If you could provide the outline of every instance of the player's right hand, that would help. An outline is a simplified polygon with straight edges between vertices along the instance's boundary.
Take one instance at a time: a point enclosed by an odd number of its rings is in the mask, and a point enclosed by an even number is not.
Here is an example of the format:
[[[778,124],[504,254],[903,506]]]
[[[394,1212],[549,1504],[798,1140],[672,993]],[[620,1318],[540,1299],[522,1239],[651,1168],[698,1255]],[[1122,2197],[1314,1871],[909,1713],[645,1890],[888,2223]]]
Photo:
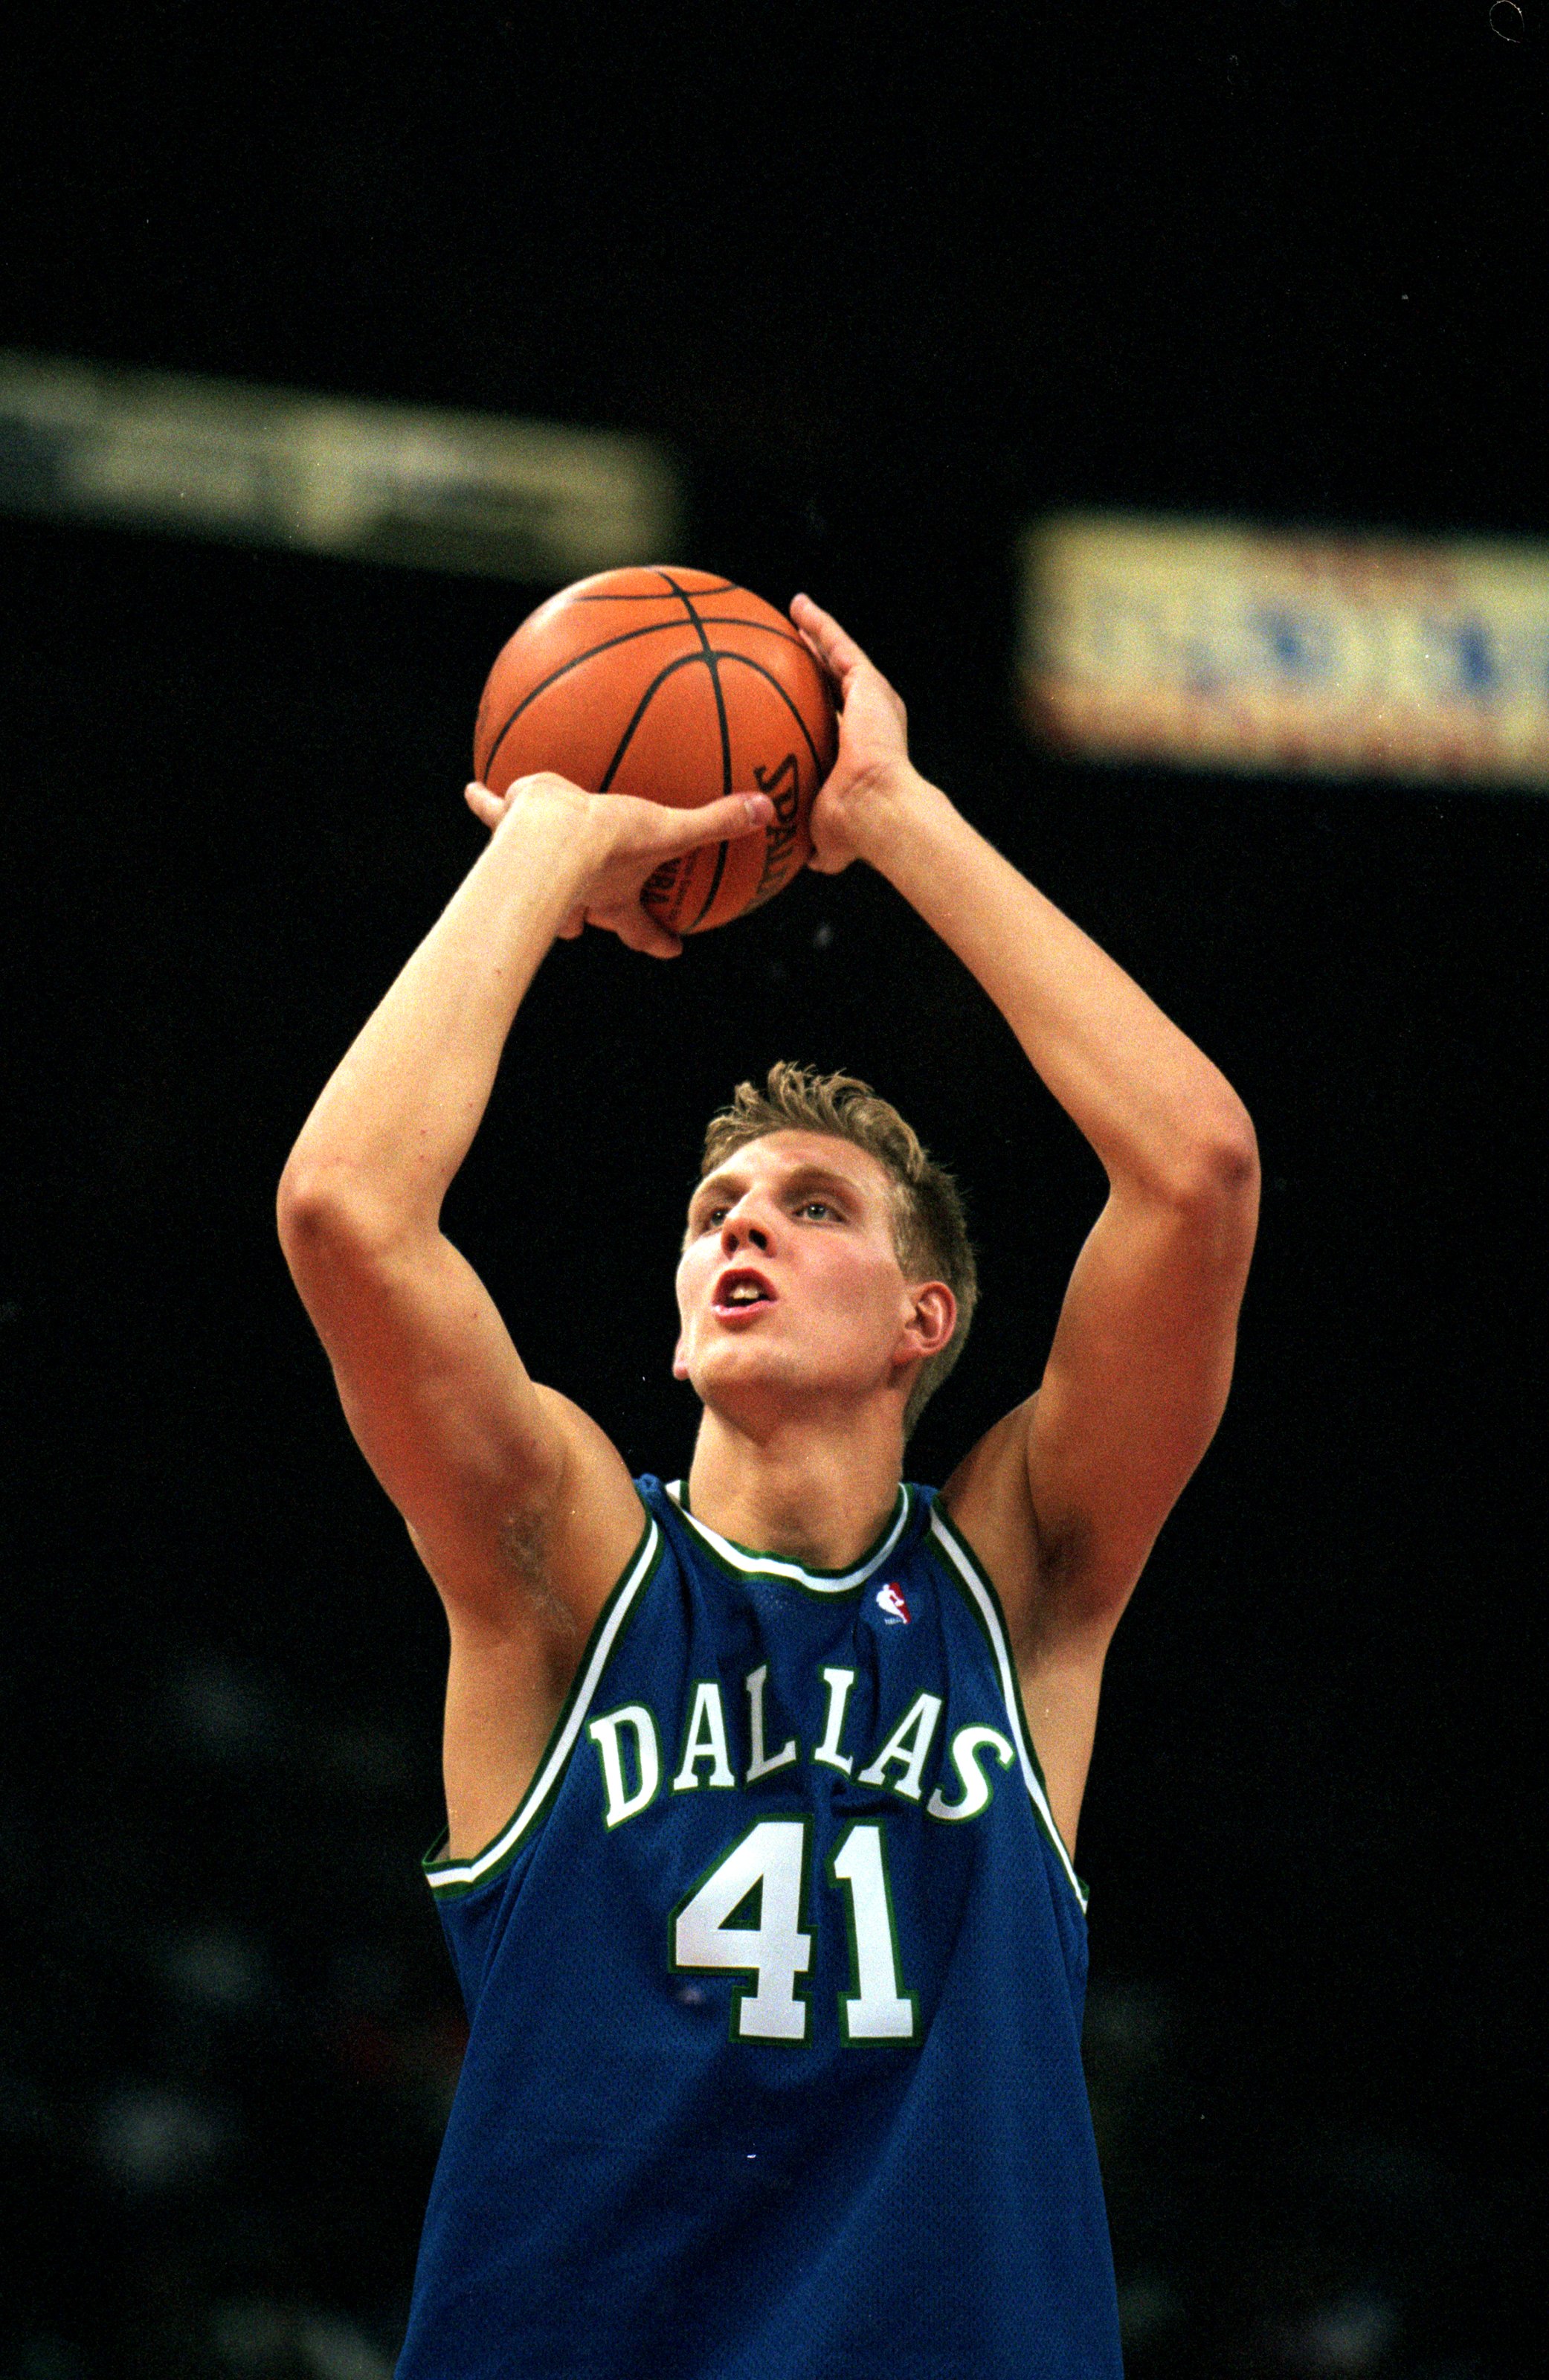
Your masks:
[[[477,783],[466,786],[465,797],[475,815],[490,830],[519,831],[521,819],[539,808],[563,807],[573,820],[576,841],[596,855],[580,894],[557,929],[561,938],[575,939],[587,923],[614,932],[629,948],[666,958],[681,953],[682,941],[643,908],[640,896],[647,879],[661,863],[703,845],[764,832],[775,818],[773,801],[762,793],[725,795],[696,808],[679,809],[625,795],[591,795],[552,772],[517,779],[502,795]]]
[[[888,832],[883,818],[886,796],[899,782],[910,779],[906,708],[893,686],[838,622],[804,594],[794,597],[790,612],[801,637],[833,685],[839,701],[839,747],[834,767],[817,794],[809,820],[813,849],[808,865],[817,872],[837,873],[876,846],[876,832]]]

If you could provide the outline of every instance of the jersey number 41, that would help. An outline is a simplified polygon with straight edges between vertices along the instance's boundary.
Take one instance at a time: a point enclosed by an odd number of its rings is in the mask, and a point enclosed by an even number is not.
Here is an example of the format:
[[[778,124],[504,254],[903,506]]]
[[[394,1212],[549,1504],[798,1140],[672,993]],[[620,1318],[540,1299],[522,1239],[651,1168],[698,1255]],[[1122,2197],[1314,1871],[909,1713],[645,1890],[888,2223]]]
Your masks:
[[[809,1821],[793,1817],[759,1821],[720,1858],[677,1906],[671,1922],[672,1964],[676,1972],[730,1971],[753,1976],[754,1985],[732,1995],[732,2038],[802,2043],[808,2038],[808,2005],[796,1990],[796,1979],[811,1967],[813,1935],[803,1925]],[[918,2036],[917,1998],[902,1988],[882,1821],[858,1820],[842,1835],[827,1864],[827,1883],[843,1897],[848,1922],[852,1991],[838,1996],[841,2034],[847,2043],[914,2041]]]

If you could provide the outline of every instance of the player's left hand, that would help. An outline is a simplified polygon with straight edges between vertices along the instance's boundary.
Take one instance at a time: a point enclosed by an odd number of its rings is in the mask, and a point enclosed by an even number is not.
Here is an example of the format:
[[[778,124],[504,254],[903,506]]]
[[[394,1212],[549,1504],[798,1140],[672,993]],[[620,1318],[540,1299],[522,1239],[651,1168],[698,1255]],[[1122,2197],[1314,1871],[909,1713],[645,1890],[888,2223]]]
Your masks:
[[[765,791],[724,796],[694,808],[681,808],[619,793],[593,795],[550,771],[518,779],[501,795],[476,782],[464,789],[467,806],[492,834],[522,836],[529,821],[558,810],[574,848],[589,856],[589,865],[575,888],[576,898],[555,929],[560,939],[576,939],[587,925],[611,931],[631,949],[660,958],[681,954],[682,941],[646,910],[641,900],[646,882],[661,862],[715,842],[766,832],[775,819],[774,803]]]
[[[905,705],[895,690],[841,625],[804,594],[793,598],[790,613],[804,640],[834,685],[840,707],[839,750],[834,768],[817,795],[809,820],[814,848],[809,865],[819,872],[837,873],[857,857],[866,857],[866,832],[886,796],[910,771]]]

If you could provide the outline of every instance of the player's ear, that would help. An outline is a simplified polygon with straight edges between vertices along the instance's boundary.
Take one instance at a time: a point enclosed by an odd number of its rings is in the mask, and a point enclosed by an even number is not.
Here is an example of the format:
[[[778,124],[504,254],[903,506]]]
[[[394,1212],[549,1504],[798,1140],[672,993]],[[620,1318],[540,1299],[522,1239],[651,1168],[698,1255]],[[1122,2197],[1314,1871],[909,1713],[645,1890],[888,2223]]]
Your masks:
[[[689,1373],[684,1339],[680,1336],[675,1348],[672,1363],[672,1376],[675,1379],[685,1380],[689,1379]]]
[[[957,1305],[954,1294],[945,1282],[933,1281],[920,1284],[912,1291],[914,1310],[906,1329],[910,1342],[909,1353],[928,1358],[941,1353],[950,1343],[956,1327]]]

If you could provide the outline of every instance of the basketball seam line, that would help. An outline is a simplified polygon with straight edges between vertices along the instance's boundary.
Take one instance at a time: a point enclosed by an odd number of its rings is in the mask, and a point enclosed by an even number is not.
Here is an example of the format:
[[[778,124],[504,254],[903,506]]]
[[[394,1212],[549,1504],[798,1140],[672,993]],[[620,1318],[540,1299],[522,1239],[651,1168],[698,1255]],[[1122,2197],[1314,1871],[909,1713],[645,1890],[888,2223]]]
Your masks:
[[[800,708],[773,674],[747,656],[732,650],[718,655],[722,661],[741,662],[764,677],[786,704],[800,728],[816,768],[821,771],[823,764]]]
[[[798,707],[772,674],[746,656],[732,651],[721,652],[712,649],[708,655],[701,650],[677,656],[659,672],[644,692],[616,749],[598,790],[602,794],[611,790],[612,780],[651,700],[668,677],[685,667],[698,663],[722,661],[742,662],[770,684],[789,708],[801,729],[817,766],[823,765]]]
[[[689,594],[665,570],[660,575],[684,603],[697,634],[709,674],[717,710],[721,744],[724,798],[732,794],[732,757],[729,723],[717,656]],[[730,843],[723,838],[717,852],[709,889],[688,931],[698,929],[718,894],[727,862]]]
[[[661,601],[669,599],[654,591],[640,591],[629,592],[614,591],[574,596],[571,600],[576,603],[600,603]],[[728,581],[692,591],[702,597],[750,590],[743,589],[736,582]]]
[[[481,766],[487,773],[507,735],[526,708],[559,679],[596,655],[627,642],[685,625],[682,620],[675,617],[627,631],[602,641],[565,662],[528,691],[501,726]],[[781,640],[797,643],[802,640],[765,623],[720,616],[710,619],[708,625],[732,625],[776,636]],[[648,599],[654,601],[671,600],[664,596]]]
[[[650,702],[667,678],[681,669],[702,662],[705,657],[701,651],[696,650],[676,657],[659,672],[641,698],[598,788],[599,793],[610,792],[614,776],[625,755],[628,747]]]

